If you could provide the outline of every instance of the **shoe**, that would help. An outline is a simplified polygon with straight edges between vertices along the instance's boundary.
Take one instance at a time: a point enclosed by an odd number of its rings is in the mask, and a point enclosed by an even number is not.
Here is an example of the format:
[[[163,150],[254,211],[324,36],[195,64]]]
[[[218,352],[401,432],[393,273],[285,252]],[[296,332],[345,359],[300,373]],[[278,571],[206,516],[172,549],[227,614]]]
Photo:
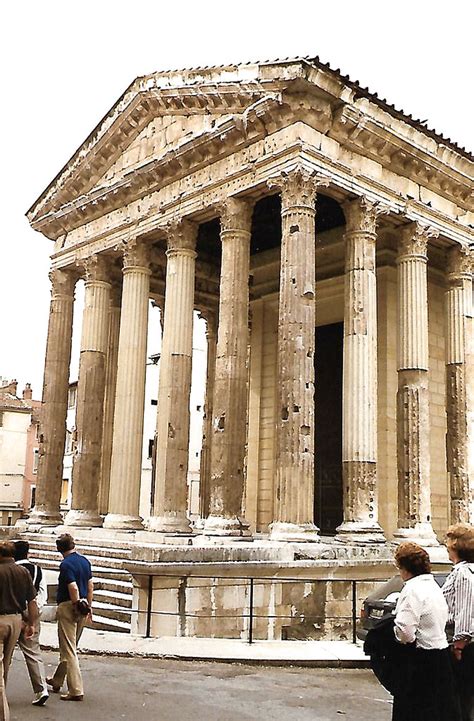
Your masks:
[[[54,678],[50,677],[51,678],[46,678],[46,682],[51,688],[53,693],[59,693],[61,689],[61,686],[59,686],[54,682]]]
[[[37,693],[35,696],[34,700],[32,701],[32,705],[38,706],[42,706],[45,704],[49,697],[48,691],[47,690],[43,690],[43,691]]]
[[[72,695],[68,693],[66,694],[61,694],[60,699],[60,700],[69,701],[83,701],[83,695]]]

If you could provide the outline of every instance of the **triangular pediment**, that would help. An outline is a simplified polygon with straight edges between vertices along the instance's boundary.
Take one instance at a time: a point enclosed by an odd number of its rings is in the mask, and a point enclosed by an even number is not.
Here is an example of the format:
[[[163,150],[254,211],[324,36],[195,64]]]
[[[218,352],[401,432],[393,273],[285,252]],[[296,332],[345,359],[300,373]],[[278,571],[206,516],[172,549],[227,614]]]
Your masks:
[[[140,197],[159,183],[165,183],[230,152],[236,147],[252,142],[250,132],[256,138],[297,119],[307,122],[342,145],[394,168],[403,175],[415,172],[436,174],[440,162],[450,169],[458,168],[460,182],[471,168],[472,156],[403,113],[315,58],[297,58],[289,60],[156,73],[135,80],[92,132],[27,213],[30,224],[52,239],[83,222],[86,215],[96,217],[133,197]],[[412,156],[417,165],[406,169],[407,158]],[[463,184],[460,191],[462,203],[467,191]],[[454,187],[445,191],[454,194],[459,191]],[[433,140],[442,143],[433,150]],[[432,155],[437,165],[431,168]],[[423,177],[422,182],[432,182]]]
[[[250,72],[248,65],[246,74],[240,70],[226,73],[226,67],[212,73],[191,79],[178,73],[162,74],[158,73],[135,81],[93,131],[27,213],[31,222],[77,200],[95,188],[119,178],[146,158],[154,159],[164,152],[165,145],[167,152],[187,140],[210,131],[215,124],[243,114],[256,103],[269,97],[277,98],[280,93],[279,84],[272,79],[267,83],[258,77],[258,67]]]
[[[158,116],[152,119],[131,143],[125,148],[116,161],[112,163],[98,180],[96,185],[100,187],[115,183],[132,170],[141,166],[145,163],[158,159],[166,153],[178,148],[183,142],[211,131],[215,124],[225,116],[218,114],[177,115],[173,114]]]

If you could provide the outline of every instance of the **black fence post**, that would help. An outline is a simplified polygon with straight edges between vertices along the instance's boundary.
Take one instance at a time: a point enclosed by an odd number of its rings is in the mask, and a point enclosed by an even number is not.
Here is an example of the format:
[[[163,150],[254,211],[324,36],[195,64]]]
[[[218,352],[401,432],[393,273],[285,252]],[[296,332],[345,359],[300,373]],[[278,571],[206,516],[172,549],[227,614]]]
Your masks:
[[[357,619],[357,581],[353,579],[352,584],[352,641],[355,645],[357,641],[356,629]]]
[[[151,627],[152,607],[153,585],[153,576],[149,574],[148,579],[148,586],[147,607],[146,630],[146,638],[149,638],[151,635]]]
[[[248,639],[248,643],[251,644],[253,643],[253,614],[254,592],[254,579],[250,577],[249,601],[249,622]]]

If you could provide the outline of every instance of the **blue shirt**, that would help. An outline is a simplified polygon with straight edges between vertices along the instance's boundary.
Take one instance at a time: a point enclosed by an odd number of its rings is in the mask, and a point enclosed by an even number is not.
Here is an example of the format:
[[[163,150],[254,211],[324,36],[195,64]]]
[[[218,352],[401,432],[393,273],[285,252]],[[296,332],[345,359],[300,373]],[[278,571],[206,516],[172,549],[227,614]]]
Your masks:
[[[62,602],[70,600],[68,584],[74,582],[77,584],[79,591],[79,598],[87,598],[88,581],[92,578],[91,564],[85,557],[76,552],[74,552],[64,558],[60,565],[57,595],[56,599],[58,604]]]

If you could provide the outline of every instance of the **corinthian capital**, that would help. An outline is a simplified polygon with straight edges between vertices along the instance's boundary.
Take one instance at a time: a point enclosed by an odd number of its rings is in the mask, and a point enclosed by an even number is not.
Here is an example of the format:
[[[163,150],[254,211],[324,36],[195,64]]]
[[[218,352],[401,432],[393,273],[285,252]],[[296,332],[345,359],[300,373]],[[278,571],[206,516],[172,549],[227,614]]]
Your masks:
[[[181,250],[194,252],[196,245],[198,227],[196,223],[185,219],[180,219],[178,220],[169,222],[166,227],[167,235],[167,253]]]
[[[120,246],[123,253],[123,269],[134,267],[142,267],[148,269],[150,260],[149,257],[149,247],[142,241],[136,239],[132,239],[127,242],[125,242]]]
[[[416,256],[427,259],[427,247],[429,239],[438,237],[438,231],[432,227],[418,222],[413,222],[403,228],[401,232],[399,244],[399,257],[408,256]]]
[[[230,197],[215,207],[220,214],[221,231],[236,230],[251,231],[251,227],[253,208],[254,203],[238,198]]]
[[[389,213],[389,208],[382,203],[372,201],[365,197],[361,197],[343,204],[343,209],[346,221],[346,232],[363,232],[375,234],[377,225],[378,218],[380,215]]]
[[[73,297],[75,285],[77,278],[77,274],[69,269],[52,269],[48,275],[52,285],[51,291],[53,295],[61,295]]]
[[[110,264],[104,255],[95,254],[87,258],[82,263],[84,274],[84,278],[86,282],[97,281],[101,281],[110,282]]]
[[[474,248],[467,246],[455,246],[448,251],[448,268],[447,266],[448,273],[451,278],[471,277],[474,271]]]
[[[311,171],[298,164],[296,167],[288,171],[283,171],[279,175],[269,179],[266,183],[270,189],[277,188],[281,191],[282,210],[296,206],[303,206],[315,210],[315,204],[317,192],[321,188],[329,186],[330,179],[315,171]]]

